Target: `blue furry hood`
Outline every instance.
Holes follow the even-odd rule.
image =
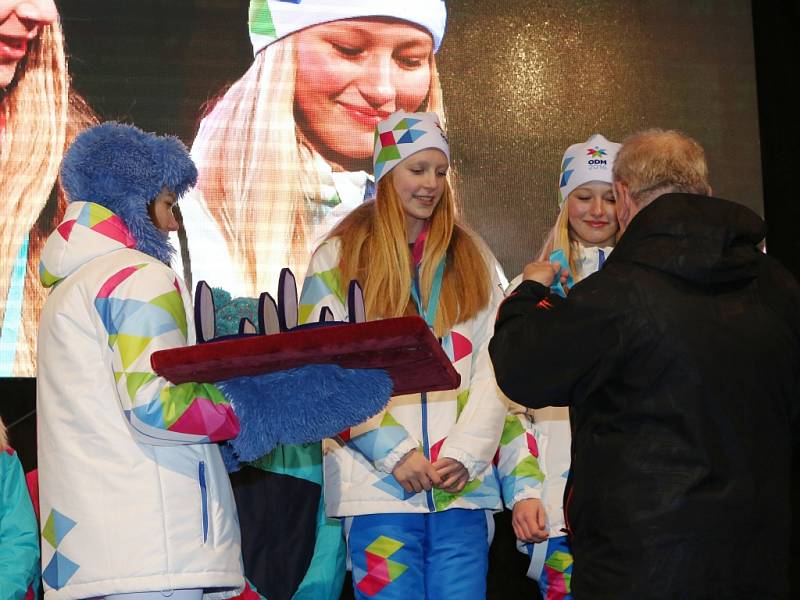
[[[169,265],[174,251],[166,234],[155,227],[148,214],[148,205],[165,187],[179,198],[197,182],[197,171],[185,146],[178,138],[147,133],[133,126],[112,122],[108,122],[88,129],[79,135],[66,152],[61,168],[61,181],[70,202],[81,201],[93,202],[109,209],[123,221],[136,243],[135,248]]]

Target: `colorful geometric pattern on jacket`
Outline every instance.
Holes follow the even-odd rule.
[[[58,551],[58,547],[66,535],[76,526],[76,522],[53,508],[52,508],[42,530],[42,539],[48,543],[54,550],[53,556],[42,572],[42,577],[46,584],[54,589],[61,589],[77,571],[80,566]]]
[[[46,243],[57,253],[64,257],[64,250],[71,240],[73,244],[91,243],[99,239],[116,243],[118,247],[134,248],[137,243],[121,219],[105,207],[91,202],[76,202],[69,205],[65,213],[64,219],[55,231],[60,235],[51,235]],[[78,262],[74,265],[61,265],[57,273],[50,273],[42,261],[39,266],[40,279],[44,287],[50,287],[62,279],[72,271],[71,267],[81,266],[82,262]],[[80,239],[72,239],[73,233]],[[57,244],[63,252],[58,252]]]
[[[238,433],[238,422],[228,401],[214,385],[190,383],[173,385],[156,375],[150,367],[150,354],[157,349],[186,345],[187,336],[187,320],[178,280],[171,272],[167,274],[158,263],[147,262],[124,268],[107,279],[101,287],[94,301],[95,308],[108,335],[108,346],[113,352],[114,374],[126,416],[133,427],[146,435],[180,443],[184,434],[191,437],[191,443],[229,439]],[[145,298],[136,298],[137,290],[156,291]]]
[[[480,509],[497,509],[501,506],[499,485],[492,464],[506,410],[504,402],[499,398],[486,348],[493,329],[495,309],[490,306],[472,321],[456,325],[441,341],[444,350],[461,376],[460,389],[394,397],[386,410],[372,418],[343,432],[334,440],[326,442],[325,468],[327,477],[325,482],[328,513],[339,516],[394,512],[436,512],[453,508]],[[347,311],[343,292],[345,287],[339,267],[340,241],[332,238],[324,243],[314,252],[304,283],[300,299],[300,319],[306,321],[315,319],[323,306],[329,306],[336,320],[346,319]],[[458,460],[467,468],[471,481],[459,494],[447,494],[439,490],[427,493],[407,493],[391,474],[398,460],[412,450],[419,450],[431,460],[445,456]]]
[[[502,490],[502,496],[507,507],[511,509],[516,502],[523,499],[540,498],[545,475],[540,466],[538,445],[534,433],[533,424],[525,414],[511,414],[506,417],[497,458],[497,467]]]
[[[136,262],[108,275],[95,293],[94,308],[107,335],[107,344],[112,353],[112,366],[122,409],[134,431],[151,443],[166,444],[199,443],[229,439],[239,432],[238,420],[227,400],[215,385],[190,383],[172,385],[152,371],[149,355],[158,350],[182,346],[188,343],[189,329],[183,295],[185,291],[172,270],[152,257],[130,250],[136,243],[122,220],[103,206],[89,202],[73,202],[68,207],[63,221],[48,239],[42,254],[40,271],[43,283],[52,285],[94,259],[121,251],[130,252]]]

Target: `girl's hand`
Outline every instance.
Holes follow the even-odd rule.
[[[393,469],[392,474],[405,491],[410,493],[413,492],[429,491],[434,486],[439,486],[441,483],[441,478],[433,466],[422,453],[417,450],[412,450],[403,457]]]
[[[546,528],[546,517],[544,507],[539,499],[525,499],[517,502],[514,506],[512,512],[512,524],[516,537],[522,541],[538,543],[547,539],[549,534]]]
[[[441,484],[435,486],[446,492],[451,493],[456,493],[461,491],[469,480],[469,475],[465,466],[460,462],[451,458],[442,458],[433,463],[433,466],[436,470],[441,478]]]
[[[569,272],[565,269],[562,269],[560,263],[556,262],[552,263],[548,261],[534,261],[525,266],[523,272],[523,279],[536,281],[548,287],[552,285],[557,275],[563,287],[566,283]]]

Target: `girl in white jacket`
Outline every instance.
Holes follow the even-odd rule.
[[[620,145],[595,134],[585,142],[571,145],[565,152],[559,177],[560,213],[546,241],[538,259],[559,263],[567,277],[555,279],[553,289],[564,296],[570,287],[601,268],[605,259],[613,249],[619,229],[611,183],[613,162]],[[564,498],[570,465],[571,434],[568,409],[564,407],[549,407],[531,412],[535,421],[527,425],[538,441],[539,460],[545,475],[540,497],[546,514],[546,524],[542,525],[539,501],[532,495],[528,497],[504,498],[507,507],[513,509],[512,524],[521,550],[532,558],[527,575],[538,581],[544,600],[570,598],[570,581],[573,561],[569,547],[564,507]],[[520,283],[521,276],[511,282],[510,290]]]
[[[301,319],[314,320],[323,306],[330,306],[336,318],[344,318],[346,285],[354,278],[363,286],[368,320],[416,314],[426,319],[462,377],[457,390],[395,396],[383,413],[326,441],[324,464],[327,515],[344,518],[356,598],[485,598],[489,527],[486,512],[501,507],[499,486],[492,467],[507,409],[498,394],[487,350],[497,307],[502,298],[495,260],[477,236],[457,221],[453,195],[447,179],[449,147],[435,114],[397,112],[377,125],[374,158],[378,197],[345,217],[313,255],[301,296]]]

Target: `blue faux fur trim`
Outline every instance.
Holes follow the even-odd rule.
[[[386,371],[373,369],[345,369],[335,365],[311,365],[303,367],[251,377],[242,377],[221,382],[218,386],[232,403],[241,425],[240,433],[236,438],[222,444],[222,453],[229,471],[239,470],[241,463],[253,461],[265,455],[280,443],[295,444],[319,441],[336,435],[376,414],[388,404],[392,391],[392,380]]]
[[[74,141],[66,153],[61,168],[61,181],[70,201],[88,201],[103,205],[121,218],[137,242],[136,249],[169,264],[174,251],[166,234],[158,230],[150,219],[147,207],[165,186],[179,197],[197,182],[197,171],[185,146],[178,138],[147,133],[133,126],[112,122],[107,122],[84,131]]]

